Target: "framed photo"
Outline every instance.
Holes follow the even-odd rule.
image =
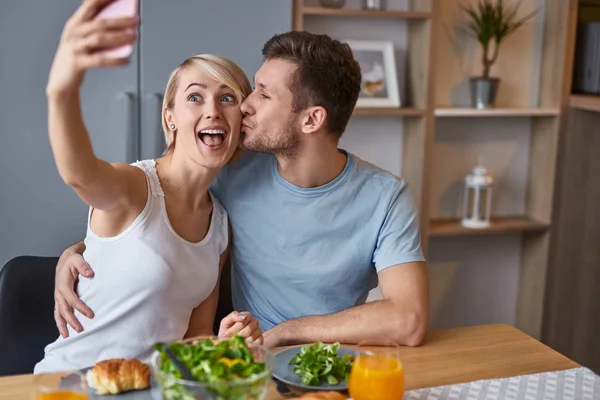
[[[347,40],[346,42],[351,47],[354,57],[360,63],[362,76],[361,91],[357,102],[356,107],[400,107],[401,105],[397,80],[397,74],[393,43],[388,41],[367,41]]]

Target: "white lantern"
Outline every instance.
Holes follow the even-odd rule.
[[[463,202],[463,212],[462,225],[471,228],[484,228],[489,226],[490,222],[492,199],[492,188],[494,184],[494,180],[488,170],[479,163],[465,179],[465,188]]]

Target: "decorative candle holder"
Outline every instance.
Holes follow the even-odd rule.
[[[494,183],[494,179],[485,167],[478,163],[471,173],[465,177],[465,185],[463,203],[463,212],[462,225],[471,228],[483,228],[488,227],[490,223],[492,200],[492,190]]]
[[[384,10],[386,7],[386,1],[384,0],[362,0],[362,8],[366,10]]]

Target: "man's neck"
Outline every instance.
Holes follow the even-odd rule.
[[[347,161],[347,156],[337,150],[337,143],[330,146],[322,147],[318,149],[314,148],[306,148],[301,150],[298,155],[292,158],[282,157],[277,157],[278,170],[282,178],[294,185],[304,188],[312,188],[321,186],[330,182],[340,175],[344,169]]]

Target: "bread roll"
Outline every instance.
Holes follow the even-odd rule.
[[[86,377],[89,387],[95,389],[98,395],[117,394],[134,390],[142,390],[149,387],[150,373],[150,367],[136,359],[108,359],[97,363],[87,372]]]
[[[332,391],[320,391],[318,392],[311,392],[303,394],[299,399],[304,400],[346,400],[347,397],[338,392]]]

